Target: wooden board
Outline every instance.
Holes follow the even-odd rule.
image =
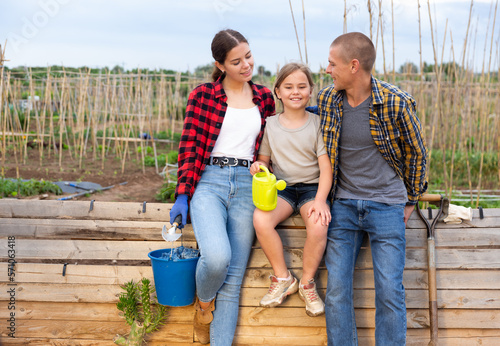
[[[23,306],[21,302],[52,302],[95,303],[116,303],[122,290],[119,285],[71,284],[18,283],[16,287],[16,301]],[[500,309],[500,289],[487,291],[481,290],[438,290],[438,308],[474,309]],[[406,289],[407,307],[426,309],[428,305],[428,290],[410,290]],[[245,288],[242,293],[241,306],[259,306],[260,299],[267,293],[267,287],[260,288]],[[357,308],[375,308],[375,290],[357,289],[354,292],[354,303]],[[294,295],[283,304],[288,307],[303,307],[304,303],[299,299],[298,295]],[[8,302],[9,298],[8,290],[12,287],[0,282],[0,301]],[[324,297],[326,289],[319,289],[320,295]]]
[[[172,204],[160,203],[146,203],[146,208],[144,213],[144,203],[124,202],[112,202],[94,201],[92,210],[90,210],[90,201],[69,201],[47,200],[38,201],[22,199],[23,200],[0,199],[0,218],[19,218],[52,219],[56,218],[63,219],[79,219],[102,220],[136,220],[169,221],[169,215]]]
[[[168,223],[171,204],[148,203],[144,214],[142,203],[95,202],[91,212],[89,201],[50,201],[0,200],[0,271],[8,273],[8,236],[15,236],[16,339],[9,338],[4,330],[0,334],[0,343],[16,345],[113,345],[111,340],[116,333],[125,333],[128,329],[115,305],[122,290],[119,286],[132,279],[137,280],[143,277],[154,278],[147,254],[152,250],[171,247],[160,238],[161,227]],[[474,220],[457,225],[449,225],[439,222],[436,228],[436,252],[440,345],[500,345],[500,209],[484,209],[484,219],[479,219],[478,211],[474,209]],[[306,316],[303,302],[295,293],[279,307],[268,309],[259,307],[259,301],[267,290],[272,269],[256,239],[243,284],[235,345],[326,345],[326,333],[324,316],[313,318]],[[415,212],[409,220],[406,232],[407,248],[404,281],[406,292],[408,326],[407,345],[425,345],[429,340],[427,253],[427,230]],[[369,241],[365,239],[354,276],[354,299],[360,345],[374,345],[375,295]],[[192,327],[193,307],[170,308],[168,324],[148,338],[148,345],[190,345],[198,343]],[[303,245],[307,234],[301,217],[292,217],[277,227],[285,246],[285,257],[293,273],[300,278],[302,272]],[[328,274],[322,262],[316,279],[321,296],[325,294]],[[0,278],[0,306],[8,305],[8,275]],[[184,246],[196,247],[192,225],[186,225],[184,232]],[[0,309],[0,318],[4,320],[9,317],[7,309]]]
[[[64,277],[62,273],[64,266],[60,264],[32,263],[19,263],[15,265],[16,281],[22,283],[58,283],[107,285],[114,284],[121,285],[131,280],[144,277],[153,279],[152,269],[150,265],[138,266],[108,265],[67,265]],[[492,290],[500,288],[499,279],[488,270],[458,270],[438,270],[437,275],[437,284],[439,289],[473,289]],[[269,276],[273,271],[269,268],[262,269],[247,269],[243,283],[243,287],[269,287]],[[426,270],[413,270],[409,269],[404,272],[404,284],[407,289],[427,289],[427,282],[428,278]],[[374,289],[373,273],[371,269],[355,270],[354,279],[354,289]],[[326,269],[319,269],[317,280],[319,287],[326,288],[327,273]],[[0,271],[6,273],[8,266],[8,262],[2,262],[0,266]],[[302,272],[300,269],[295,269],[294,274],[300,277]],[[7,282],[6,277],[0,278],[0,282]]]

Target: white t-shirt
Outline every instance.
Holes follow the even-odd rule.
[[[212,156],[223,156],[251,160],[253,159],[256,140],[261,128],[261,117],[258,106],[247,109],[240,109],[229,107],[227,108],[220,132],[211,155]]]
[[[278,179],[284,179],[288,185],[300,183],[312,184],[313,183],[319,183],[319,177],[320,173],[318,161],[318,157],[327,153],[320,129],[320,119],[318,115],[307,112],[309,118],[302,127],[294,129],[289,129],[281,125],[279,121],[279,115],[266,118],[266,126],[261,146],[259,150],[260,155],[270,156],[274,173]]]

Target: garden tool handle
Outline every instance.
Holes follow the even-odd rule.
[[[182,214],[178,214],[175,218],[172,224],[172,226],[177,227],[179,226],[182,221]]]
[[[419,201],[422,202],[438,202],[442,200],[442,195],[438,194],[432,194],[424,193],[424,194],[420,196]]]

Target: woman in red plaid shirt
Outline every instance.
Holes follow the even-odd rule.
[[[182,218],[181,227],[187,222],[188,204],[194,231],[201,253],[196,272],[197,295],[195,305],[194,329],[200,342],[206,344],[210,342],[216,346],[232,344],[238,316],[240,289],[254,237],[253,221],[252,178],[249,168],[256,157],[263,134],[265,118],[274,114],[275,104],[271,91],[266,87],[252,83],[254,61],[248,42],[239,32],[228,29],[217,33],[212,42],[212,53],[215,63],[213,82],[200,85],[193,90],[189,96],[179,150],[178,183],[176,189],[176,201],[170,213],[171,221],[180,214]]]

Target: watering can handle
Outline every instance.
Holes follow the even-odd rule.
[[[259,167],[262,171],[266,172],[267,176],[271,175],[270,174],[270,173],[267,167],[263,165],[259,165]]]

